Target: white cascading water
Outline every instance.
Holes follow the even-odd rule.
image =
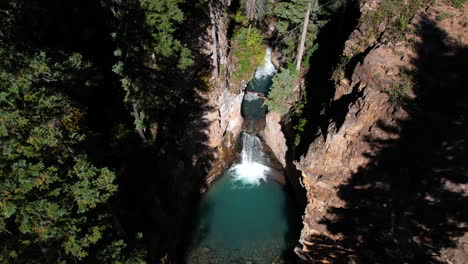
[[[249,102],[255,100],[260,99],[256,93],[246,93],[244,97],[244,100],[249,101]]]
[[[262,150],[262,144],[259,138],[256,136],[249,135],[248,133],[243,133],[243,145],[241,155],[241,163],[236,165],[232,167],[231,172],[234,178],[234,180],[242,182],[243,184],[252,185],[259,185],[262,180],[266,182],[267,173],[269,172],[270,168],[262,164],[265,160],[264,154]]]
[[[272,54],[271,48],[267,48],[266,51],[266,56],[265,54],[264,62],[262,66],[256,70],[255,74],[255,78],[257,79],[261,79],[267,76],[270,76],[275,74],[276,72],[275,66],[273,64],[271,60],[271,52]]]
[[[259,185],[262,180],[265,181],[270,168],[262,164],[266,162],[262,148],[262,144],[260,140],[257,136],[253,136],[243,132],[243,145],[241,155],[241,163],[236,165],[231,168],[231,173],[233,176],[235,181],[238,181],[246,185]],[[277,72],[271,60],[271,48],[267,48],[263,65],[255,71],[255,79],[262,79],[268,76],[272,76]],[[255,100],[260,98],[254,93],[246,93],[243,100],[250,101]]]
[[[277,72],[271,60],[271,48],[267,48],[266,51],[266,56],[265,54],[263,65],[256,70],[255,75],[255,79],[262,79],[268,76],[272,76],[273,75]],[[244,97],[244,100],[249,101],[260,99],[256,93],[246,93]]]

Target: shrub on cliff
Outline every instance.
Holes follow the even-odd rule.
[[[409,1],[406,3],[400,1],[388,0],[383,0],[377,9],[366,14],[361,17],[360,22],[362,24],[371,25],[371,30],[367,33],[375,37],[383,32],[379,32],[379,26],[383,23],[387,24],[387,31],[393,38],[400,38],[408,29],[408,27],[417,11],[433,2],[430,0],[417,0]]]
[[[243,27],[237,30],[233,38],[232,45],[233,48],[232,53],[235,70],[233,73],[233,83],[237,83],[243,80],[250,80],[257,67],[259,67],[263,60],[265,53],[265,47],[263,44],[263,38],[260,31],[255,28],[247,28]]]
[[[464,2],[465,4],[467,0],[449,0],[449,3],[454,7],[462,10],[463,8]]]
[[[269,100],[266,101],[266,106],[267,104],[269,110],[282,114],[286,114],[288,112],[289,108],[295,101],[295,97],[293,91],[296,85],[297,73],[288,69],[281,68],[280,72],[274,76],[272,85],[268,97]]]

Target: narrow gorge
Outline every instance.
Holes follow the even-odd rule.
[[[468,14],[466,0],[157,0],[64,1],[14,0],[0,4],[0,264],[21,263],[106,264],[208,264],[425,263],[460,264],[468,262],[468,181],[466,148],[468,99],[463,93],[468,65]]]
[[[442,2],[411,6],[414,10],[406,11],[408,31],[398,32],[386,18],[379,17],[382,12],[389,12],[386,1],[367,1],[360,3],[349,3],[321,30],[316,42],[321,45],[310,59],[310,63],[322,63],[321,59],[330,59],[328,69],[311,69],[302,76],[296,87],[323,85],[331,90],[313,93],[303,112],[315,117],[298,133],[297,128],[302,118],[266,111],[264,100],[256,100],[269,93],[264,84],[271,85],[271,78],[258,82],[259,70],[243,92],[244,100],[242,107],[244,133],[258,134],[274,159],[278,161],[284,171],[284,180],[296,204],[290,208],[302,208],[305,196],[308,203],[302,218],[303,227],[294,250],[297,260],[309,263],[367,263],[416,259],[436,262],[463,263],[467,250],[464,229],[466,213],[461,201],[466,201],[466,182],[438,174],[441,169],[432,168],[432,176],[428,170],[428,155],[445,155],[437,149],[429,151],[422,141],[413,137],[424,130],[425,125],[435,121],[427,118],[427,111],[440,114],[446,110],[434,105],[434,100],[441,92],[430,87],[437,85],[453,91],[452,95],[458,95],[462,73],[451,67],[465,65],[466,50],[457,50],[466,42],[465,13]],[[419,189],[422,185],[428,188],[425,195],[431,195],[451,218],[458,233],[450,238],[450,244],[441,241],[438,234],[427,235],[420,226],[428,223],[413,210],[426,210]],[[438,84],[428,83],[428,76],[437,68],[423,58],[434,53],[438,54],[433,59],[445,65],[443,72],[451,72],[453,79],[447,80],[441,75],[436,79]],[[460,116],[442,116],[437,120],[446,122],[454,134],[463,135]],[[223,261],[227,263],[243,262],[265,263],[240,253],[237,260]],[[454,138],[452,150],[458,153],[452,158],[461,162],[462,144]],[[424,238],[429,248],[444,247],[436,256],[419,245]],[[451,106],[454,114],[467,105],[463,100]],[[252,167],[248,170],[252,176],[263,173],[263,167]],[[424,138],[434,143],[432,137],[441,137],[433,130]],[[423,173],[427,178],[418,184],[418,177],[409,175]],[[453,176],[465,170],[466,166],[454,168]],[[451,96],[443,95],[441,105],[451,100]],[[301,134],[303,144],[294,144],[298,134]],[[439,17],[448,13],[451,19],[450,23]],[[429,224],[444,226],[444,219]],[[205,258],[214,252],[207,245]],[[446,201],[453,204],[453,210],[443,205]],[[434,202],[426,209],[437,210]],[[405,203],[410,201],[417,203],[418,208]],[[236,231],[236,223],[231,223],[229,227]],[[428,178],[437,177],[437,185]],[[440,142],[446,146],[452,144],[445,140]],[[261,246],[256,246],[256,252],[261,252]],[[438,212],[427,212],[433,216]],[[280,61],[281,55],[273,60]]]

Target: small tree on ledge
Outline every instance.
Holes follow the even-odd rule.
[[[268,97],[269,99],[265,103],[270,111],[273,111],[283,115],[287,113],[290,106],[295,102],[295,97],[293,91],[296,85],[297,74],[294,72],[292,72],[288,69],[281,68],[279,73],[273,77],[273,83],[270,91]]]

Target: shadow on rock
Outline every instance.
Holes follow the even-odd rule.
[[[417,57],[412,63],[414,67],[409,71],[415,82],[414,92],[417,96],[413,99],[406,98],[402,106],[410,115],[410,119],[398,121],[396,126],[387,126],[383,119],[375,125],[393,137],[382,139],[376,136],[369,136],[366,140],[372,147],[372,154],[364,154],[371,160],[366,167],[362,167],[346,182],[338,187],[338,195],[345,203],[344,207],[328,208],[328,216],[320,221],[327,226],[329,233],[342,238],[335,241],[323,236],[315,235],[307,239],[310,252],[302,252],[313,260],[331,261],[335,263],[445,263],[445,257],[456,263],[466,263],[467,248],[460,248],[456,251],[450,250],[466,243],[468,224],[467,162],[465,151],[467,130],[464,118],[468,105],[466,96],[462,96],[462,90],[466,83],[464,70],[468,67],[467,49],[451,38],[430,19],[424,17],[416,28],[423,41],[416,44]]]

